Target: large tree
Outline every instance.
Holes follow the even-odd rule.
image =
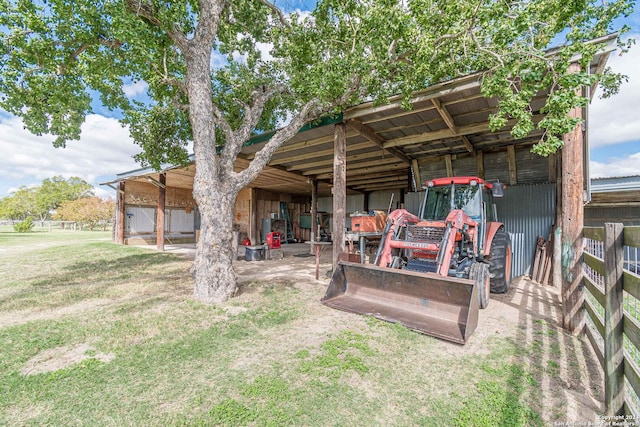
[[[201,212],[202,226],[194,264],[195,296],[203,301],[222,301],[235,294],[236,280],[232,265],[232,212],[237,193],[260,173],[276,149],[310,121],[368,98],[383,102],[390,94],[408,94],[427,85],[473,72],[483,71],[483,94],[500,98],[500,112],[491,119],[496,129],[509,117],[517,119],[514,135],[525,136],[534,126],[529,105],[530,98],[542,89],[551,88],[545,109],[548,117],[537,125],[547,130],[535,150],[543,155],[555,151],[562,143],[557,137],[577,124],[567,114],[570,108],[587,103],[576,91],[600,78],[607,88],[614,91],[621,79],[613,74],[590,75],[584,70],[599,47],[588,41],[612,31],[612,19],[632,10],[632,1],[558,0],[507,1],[499,0],[320,0],[311,13],[291,12],[291,3],[266,0],[197,0],[184,1],[136,0],[54,0],[42,1],[0,0],[0,107],[23,118],[26,128],[37,134],[56,134],[55,146],[79,137],[80,125],[91,110],[92,95],[97,92],[103,104],[120,112],[134,139],[144,150],[139,160],[158,168],[162,162],[187,162],[186,143],[193,142],[196,170],[193,194]],[[234,163],[245,141],[253,134],[284,123],[243,171],[234,171]],[[148,99],[130,100],[124,95],[123,84],[148,83]],[[578,57],[584,71],[569,75],[569,62]],[[552,39],[564,44],[550,55],[546,51]]]
[[[55,176],[53,177],[44,179],[41,184],[36,190],[35,200],[36,212],[42,222],[50,217],[52,212],[66,202],[88,197],[93,196],[93,186],[80,177],[71,177],[67,179],[61,176]]]
[[[112,199],[103,199],[95,197],[86,197],[74,200],[70,200],[62,203],[53,218],[66,221],[73,221],[79,223],[81,231],[85,226],[93,231],[98,225],[102,224],[104,230],[111,225],[115,212],[115,201]]]
[[[63,203],[67,201],[75,200],[93,195],[93,186],[79,177],[73,177],[66,179],[61,176],[43,179],[41,185],[28,187],[26,186],[21,187],[4,198],[0,200],[0,217],[6,217],[10,219],[24,219],[28,217],[38,218],[41,222],[51,217],[52,212],[56,209]]]

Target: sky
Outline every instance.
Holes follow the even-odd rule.
[[[140,168],[132,157],[141,150],[130,137],[127,129],[122,127],[114,116],[99,105],[95,105],[93,114],[88,116],[83,126],[80,141],[68,141],[66,149],[53,148],[51,136],[35,136],[24,130],[21,120],[0,110],[0,199],[23,186],[39,185],[44,179],[59,175],[68,178],[74,176],[80,177],[94,186],[95,194],[101,197],[115,197],[115,192],[110,188],[98,184],[114,180],[117,174]],[[589,170],[591,178],[602,177],[640,175],[640,11],[637,5],[634,14],[620,22],[631,26],[631,37],[639,41],[628,53],[621,56],[614,52],[607,63],[613,70],[628,76],[628,82],[623,85],[619,94],[607,99],[600,99],[598,89],[590,107],[589,128],[590,160]],[[144,94],[146,88],[144,82],[127,86],[125,93],[133,98]]]

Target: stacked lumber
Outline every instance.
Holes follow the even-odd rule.
[[[548,285],[552,264],[552,252],[553,244],[552,246],[551,235],[547,241],[539,235],[536,242],[536,247],[535,254],[530,276],[532,280],[543,285]]]

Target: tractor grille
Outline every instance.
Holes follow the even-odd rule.
[[[445,228],[439,227],[428,227],[415,225],[411,225],[407,227],[407,241],[419,241],[433,243],[440,243],[444,237]]]

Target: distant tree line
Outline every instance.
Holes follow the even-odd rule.
[[[20,224],[32,224],[34,220],[43,223],[48,220],[73,221],[78,223],[81,229],[87,227],[92,230],[101,224],[104,228],[111,223],[115,210],[115,202],[111,199],[104,200],[94,195],[92,185],[77,176],[66,179],[61,176],[55,176],[43,180],[39,186],[23,186],[0,200],[0,218]],[[15,229],[21,231],[29,231],[32,227],[23,226]]]

